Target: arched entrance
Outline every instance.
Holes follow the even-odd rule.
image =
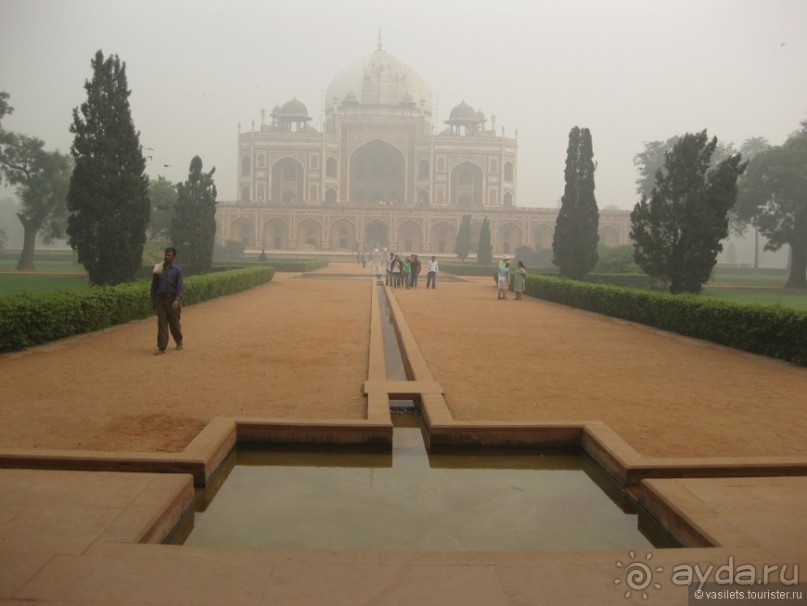
[[[483,198],[483,177],[482,170],[476,165],[470,162],[463,162],[454,168],[451,172],[451,198],[450,202],[453,206],[463,208],[477,208],[482,206]]]
[[[371,251],[378,249],[379,250],[383,250],[389,246],[388,229],[387,225],[380,221],[373,221],[368,223],[365,230],[366,234],[365,243],[366,241],[366,248]]]
[[[338,220],[333,225],[331,229],[331,249],[341,251],[350,251],[355,250],[356,236],[355,226],[347,220]]]
[[[303,201],[304,192],[303,189],[303,166],[297,161],[291,158],[283,158],[272,165],[272,179],[271,196],[273,203],[281,202],[286,204]]]
[[[288,248],[288,226],[286,222],[278,218],[274,218],[264,223],[263,240],[263,248],[266,250],[280,250]]]
[[[318,250],[322,248],[322,229],[320,224],[312,219],[305,219],[298,225],[297,232],[297,248],[304,250]]]
[[[407,221],[398,226],[398,235],[397,240],[399,249],[406,254],[413,253],[421,253],[423,249],[422,227],[413,221]]]
[[[383,205],[393,205],[405,202],[405,160],[401,152],[388,143],[380,140],[374,140],[364,145],[353,153],[350,159],[350,176],[348,196],[349,200],[360,204]]]
[[[435,253],[445,254],[450,253],[454,253],[456,249],[456,227],[448,222],[442,221],[433,225],[431,232],[431,251]]]
[[[239,242],[246,247],[253,247],[255,227],[253,222],[247,218],[242,217],[233,221],[230,227],[231,240]]]

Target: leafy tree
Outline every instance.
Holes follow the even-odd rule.
[[[714,169],[709,166],[718,143],[716,137],[709,141],[706,130],[696,134],[685,134],[666,155],[664,168],[657,171],[656,182],[649,200],[644,195],[631,214],[635,261],[646,273],[667,283],[671,293],[699,293],[703,285],[709,278],[722,246],[719,242],[728,236],[728,213],[735,201],[737,193],[737,180],[744,169],[740,154],[736,154],[719,163]]]
[[[493,259],[490,227],[489,222],[487,217],[485,217],[481,225],[480,229],[477,253],[477,262],[481,264],[490,264]]]
[[[680,137],[678,136],[673,136],[664,141],[653,141],[644,143],[644,150],[634,156],[633,161],[640,175],[636,181],[636,192],[641,196],[650,197],[655,184],[657,171],[664,168],[665,156],[675,145]]]
[[[458,258],[464,262],[471,250],[471,227],[470,225],[471,215],[463,215],[461,221],[457,237],[455,249]]]
[[[565,188],[555,226],[553,242],[553,262],[559,269],[561,276],[577,279],[581,279],[593,269],[597,262],[597,253],[599,213],[594,192],[595,186],[594,177],[595,167],[590,129],[575,127],[570,130],[565,172]]]
[[[662,141],[654,141],[644,144],[644,150],[634,156],[633,161],[639,172],[639,177],[636,181],[636,191],[640,196],[651,197],[658,170],[665,170],[665,157],[674,147],[681,137],[677,135]],[[725,145],[719,141],[711,160],[713,168],[718,163],[728,158],[736,153],[731,144]],[[755,146],[758,143],[750,143]],[[742,157],[746,157],[744,152]]]
[[[34,255],[37,235],[42,235],[46,243],[64,236],[67,215],[66,198],[72,167],[71,157],[57,152],[46,152],[42,140],[4,131],[0,145],[0,167],[8,183],[17,186],[17,194],[21,202],[17,215],[24,229],[23,246],[17,270],[34,271]]]
[[[173,220],[171,224],[171,239],[181,256],[183,269],[190,274],[208,272],[211,268],[214,250],[216,229],[215,216],[217,191],[213,180],[214,168],[208,173],[202,172],[203,164],[200,156],[195,156],[190,163],[188,180],[178,186],[178,196]]]
[[[9,106],[8,101],[9,97],[8,93],[4,91],[0,91],[0,119],[4,116],[8,114],[13,113],[13,107]]]
[[[15,109],[8,104],[9,95],[4,91],[0,91],[0,144],[4,144],[7,136],[3,131],[2,126],[2,119],[7,115],[12,114]],[[2,175],[0,172],[0,184],[2,184]],[[3,232],[4,236],[5,232]]]
[[[156,181],[149,180],[149,199],[151,204],[150,219],[147,232],[149,241],[158,240],[163,240],[169,237],[178,195],[177,185],[171,182],[163,176],[159,176]]]
[[[539,255],[532,247],[525,245],[519,245],[514,252],[514,260],[520,260],[529,268],[535,268],[539,266],[541,260]]]
[[[740,151],[745,161],[749,163],[754,157],[767,150],[771,147],[767,139],[759,136],[755,136],[744,140],[740,147]],[[730,226],[731,232],[739,236],[743,236],[749,227],[749,221],[748,216],[741,216],[737,211],[737,205],[730,214]],[[754,241],[754,259],[753,266],[756,270],[759,265],[759,231],[758,227],[754,226],[753,243]],[[739,196],[742,192],[742,178],[739,182],[740,188],[738,196],[738,204],[740,200]],[[728,245],[733,247],[733,242]],[[728,262],[732,262],[730,257]]]
[[[627,273],[639,273],[640,269],[636,264],[634,260],[634,247],[628,244],[611,247],[601,245],[597,248],[599,249],[598,262],[595,268],[595,272],[602,273],[620,274]]]
[[[750,162],[746,173],[741,182],[736,213],[741,220],[750,221],[768,240],[766,250],[777,250],[786,244],[790,245],[790,265],[786,288],[807,288],[806,274],[807,270],[807,124],[804,129],[790,138],[781,146],[774,147],[755,156]]]
[[[745,140],[740,147],[740,152],[745,160],[749,162],[756,156],[763,152],[768,150],[771,147],[768,141],[765,137],[755,136]]]
[[[2,124],[1,122],[4,117],[13,113],[14,109],[8,102],[9,97],[8,93],[4,91],[0,91],[0,130],[2,130]]]
[[[222,245],[216,245],[214,249],[214,259],[221,261],[242,261],[244,258],[244,252],[245,248],[242,242],[232,240],[228,240]]]
[[[115,284],[132,279],[140,267],[149,219],[148,179],[145,173],[145,161],[131,115],[125,65],[115,54],[105,60],[100,49],[91,62],[93,79],[85,82],[87,101],[73,111],[73,123],[70,130],[75,136],[71,151],[76,163],[68,195],[68,230],[70,245],[78,252],[78,259],[88,271],[90,280],[93,284]]]

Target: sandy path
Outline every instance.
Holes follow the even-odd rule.
[[[221,416],[295,417],[304,418],[363,418],[366,410],[361,386],[366,378],[371,282],[306,280],[279,274],[271,283],[239,294],[188,307],[183,311],[184,351],[169,349],[165,355],[156,357],[156,321],[152,318],[10,354],[0,356],[0,417],[0,447],[106,450],[180,451],[212,417]]]
[[[181,450],[214,416],[351,419],[363,418],[366,409],[361,389],[367,373],[371,280],[307,279],[279,273],[270,284],[240,294],[185,308],[183,315],[187,349],[154,357],[155,321],[150,319],[0,357],[0,448],[84,449],[152,452]],[[442,384],[453,416],[462,420],[604,420],[639,451],[650,456],[805,455],[807,369],[536,300],[496,301],[493,280],[473,279],[466,282],[441,282],[436,289],[397,290],[395,294],[436,380]],[[317,274],[370,274],[354,264],[333,264]]]

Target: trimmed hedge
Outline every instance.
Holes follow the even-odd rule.
[[[627,273],[590,273],[584,280],[585,282],[644,289],[652,289],[654,290],[663,289],[663,286],[658,285],[651,277],[645,274]]]
[[[653,289],[657,288],[650,277],[644,274],[619,274],[591,273],[584,280],[585,282],[609,284],[637,288]],[[440,270],[455,275],[482,276],[491,275],[495,283],[498,278],[498,262],[491,264],[479,264],[475,262],[440,261]],[[533,275],[557,276],[557,269],[548,268],[544,269],[538,268]],[[511,262],[511,276],[516,264]]]
[[[675,295],[639,289],[581,282],[553,277],[529,274],[525,291],[531,296],[655,327],[687,336],[807,366],[807,313],[775,307],[744,305],[705,299],[690,295]]]
[[[150,279],[136,282],[75,292],[62,291],[49,293],[15,295],[0,299],[0,353],[15,351],[61,338],[102,329],[133,320],[146,318],[153,314],[150,296]],[[190,305],[214,298],[239,292],[270,281],[274,275],[274,269],[270,267],[252,267],[188,277],[184,283],[183,305]]]
[[[457,275],[480,276],[485,276],[495,274],[497,270],[497,264],[480,264],[474,261],[464,263],[460,261],[439,261],[439,267],[441,272]]]
[[[265,262],[273,267],[277,272],[306,272],[328,266],[331,261],[327,258],[294,259],[270,258]]]
[[[228,269],[245,267],[270,266],[277,272],[286,272],[293,273],[310,271],[327,266],[331,261],[327,258],[269,258],[265,261],[256,261],[254,260],[236,263],[218,262],[214,263],[212,271],[216,271],[223,268]]]

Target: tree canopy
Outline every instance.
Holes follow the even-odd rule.
[[[64,236],[67,214],[66,198],[72,170],[72,161],[70,157],[57,151],[49,152],[44,149],[44,142],[40,139],[5,131],[0,138],[0,168],[8,183],[17,186],[16,192],[20,200],[20,208],[16,214],[23,226],[24,231],[23,246],[17,269],[29,271],[34,269],[34,255],[37,234],[47,242]]]
[[[553,241],[553,262],[559,269],[561,276],[577,279],[585,277],[597,263],[598,256],[597,252],[599,213],[594,192],[595,187],[594,174],[596,168],[593,158],[592,138],[589,129],[575,126],[570,130],[565,172],[565,188],[555,226]]]
[[[807,288],[807,172],[807,123],[802,123],[804,128],[789,138],[783,145],[770,148],[757,154],[751,161],[740,185],[736,214],[742,220],[752,222],[768,240],[765,249],[777,250],[786,244],[790,246],[790,268],[786,286],[790,288]]]
[[[212,265],[216,228],[215,217],[217,192],[213,178],[215,167],[207,173],[203,172],[203,162],[199,156],[195,156],[190,163],[188,179],[177,186],[178,195],[171,227],[171,239],[181,258],[181,265],[186,272],[191,274],[208,272]]]
[[[76,163],[68,194],[68,232],[70,245],[77,251],[79,260],[87,270],[93,284],[113,284],[131,280],[140,268],[149,218],[148,180],[138,132],[132,121],[125,64],[114,54],[105,60],[100,49],[91,62],[94,77],[85,83],[87,100],[74,110],[71,132],[75,135],[71,152]]]
[[[666,170],[665,165],[666,154],[670,152],[681,138],[678,134],[663,141],[658,140],[644,143],[644,149],[633,157],[633,162],[640,174],[636,182],[636,192],[641,196],[651,197],[653,188],[656,182],[656,176],[659,169]],[[713,168],[718,163],[728,158],[736,153],[732,144],[724,144],[719,141],[710,161]],[[764,144],[764,138],[757,137],[748,140],[743,144],[752,149],[758,149],[760,144]],[[747,158],[744,151],[742,157]]]
[[[631,214],[635,261],[647,274],[668,284],[671,293],[699,293],[703,285],[709,278],[722,248],[720,241],[728,236],[728,214],[736,199],[738,178],[745,168],[740,154],[733,155],[710,168],[712,157],[718,144],[716,136],[709,141],[706,130],[695,134],[686,133],[665,156],[664,167],[658,170],[650,198],[643,196]]]
[[[0,91],[0,121],[7,115],[13,113],[14,109],[8,102],[9,97],[8,93],[4,91]],[[2,128],[2,123],[0,122],[0,128]]]
[[[2,119],[7,115],[12,114],[15,109],[8,104],[9,94],[4,91],[0,91],[0,144],[4,143],[5,137],[2,126]],[[0,184],[2,184],[2,173],[0,173]],[[3,232],[4,237],[5,239],[5,232]]]
[[[158,176],[158,180],[149,180],[149,198],[151,206],[150,219],[148,227],[148,241],[169,239],[172,221],[175,213],[175,207],[178,196],[178,186],[163,176]]]

